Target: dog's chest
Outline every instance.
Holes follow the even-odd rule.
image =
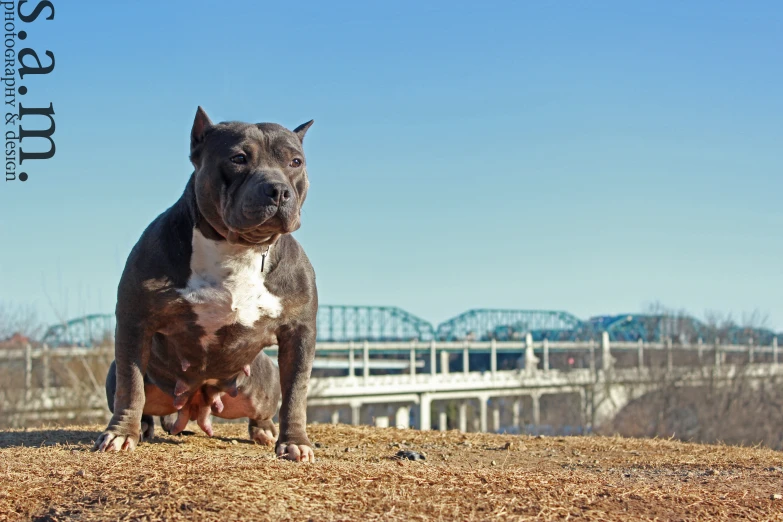
[[[191,274],[185,288],[178,291],[191,306],[197,317],[197,323],[205,330],[200,340],[204,349],[216,341],[216,333],[221,327],[238,324],[251,328],[261,317],[278,318],[282,312],[282,304],[280,298],[269,291],[264,282],[265,275],[262,271],[263,257],[259,250],[229,244],[224,241],[214,241],[206,238],[195,228],[193,234],[193,248],[190,262]]]

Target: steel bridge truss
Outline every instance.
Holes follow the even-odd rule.
[[[324,342],[371,341],[392,341],[429,340],[433,339],[433,328],[430,323],[399,308],[393,307],[355,306],[322,305],[318,309],[317,324],[317,340]]]
[[[47,329],[41,341],[51,346],[77,346],[88,347],[113,343],[115,330],[115,316],[111,314],[92,314],[68,321],[64,323],[56,324]]]
[[[775,336],[783,337],[769,329],[737,327],[713,328],[692,317],[636,314],[599,316],[583,321],[568,313],[558,311],[474,309],[466,312],[439,325],[436,329],[428,322],[399,308],[387,307],[320,305],[317,317],[317,341],[323,342],[440,341],[486,341],[492,339],[503,341],[524,340],[529,333],[534,341],[577,341],[599,340],[603,332],[607,332],[611,341],[631,341],[660,342],[667,339],[679,344],[694,344],[700,339],[705,343],[727,343],[738,345],[770,346]],[[50,327],[41,341],[51,346],[94,346],[112,343],[115,329],[115,317],[110,314],[92,314]]]
[[[722,342],[737,345],[746,345],[752,343],[758,345],[769,346],[776,335],[773,331],[768,329],[736,326],[724,327],[714,327],[688,316],[649,315],[641,314],[626,314],[614,316],[602,316],[589,319],[593,330],[597,332],[607,331],[612,341],[636,341],[640,339],[646,342],[660,342],[667,338],[678,344],[695,344],[700,339],[706,343]]]
[[[515,340],[522,339],[528,333],[532,333],[536,340],[543,338],[562,340],[563,336],[569,337],[580,332],[583,328],[583,322],[576,317],[566,312],[556,311],[486,309],[472,309],[439,325],[436,334],[437,339],[450,341],[463,340],[487,340],[493,338],[500,340]]]

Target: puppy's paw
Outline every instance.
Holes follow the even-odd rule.
[[[278,437],[278,430],[270,418],[265,420],[257,421],[250,421],[249,430],[250,439],[259,444],[273,447]]]
[[[314,452],[311,446],[303,444],[296,444],[282,443],[277,446],[276,455],[280,459],[290,460],[300,462],[315,462]]]
[[[141,427],[141,433],[139,442],[149,441],[154,438],[154,418],[145,416],[142,420]]]
[[[175,413],[165,416],[160,416],[159,418],[161,426],[164,432],[170,435],[176,423],[177,417],[178,417],[177,413]]]

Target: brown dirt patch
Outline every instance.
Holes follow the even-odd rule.
[[[271,448],[249,444],[244,425],[216,424],[216,436],[210,439],[202,434],[178,437],[159,435],[130,454],[95,454],[88,451],[102,427],[95,426],[1,432],[0,437],[0,520],[486,520],[727,520],[732,519],[783,520],[783,481],[783,453],[765,449],[689,444],[666,440],[641,440],[610,437],[546,437],[428,432],[364,427],[313,425],[309,429],[318,460],[314,465],[275,461]],[[393,460],[400,448],[426,453],[426,461]]]

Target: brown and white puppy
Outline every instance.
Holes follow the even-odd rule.
[[[118,290],[115,357],[106,380],[107,397],[113,416],[105,432],[96,440],[95,450],[133,450],[138,442],[153,435],[153,416],[158,416],[169,433],[181,432],[189,420],[196,420],[207,434],[213,435],[209,417],[248,418],[250,439],[276,447],[277,456],[299,461],[314,461],[314,453],[306,432],[306,399],[315,348],[317,296],[314,271],[300,244],[289,234],[301,225],[301,210],[309,186],[302,143],[311,121],[291,131],[272,123],[213,123],[199,106],[191,133],[191,160],[195,169],[180,199],[148,226],[129,256]],[[275,344],[279,346],[278,368],[262,350]],[[272,420],[282,396],[279,434]]]

